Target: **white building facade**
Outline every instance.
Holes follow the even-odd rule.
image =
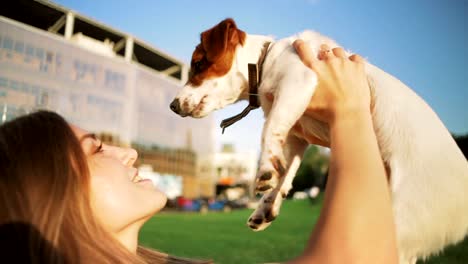
[[[85,35],[87,30],[92,33],[101,26],[96,22],[49,2],[37,1],[28,1],[40,8],[49,8],[58,14],[57,22],[46,30],[0,15],[0,123],[37,109],[47,109],[57,111],[70,122],[94,132],[104,132],[118,137],[121,142],[128,145],[135,143],[173,148],[185,148],[187,133],[191,133],[193,139],[192,148],[199,155],[209,155],[214,152],[214,119],[210,117],[198,120],[184,119],[171,112],[169,108],[170,103],[187,78],[187,65],[130,36],[102,26],[114,40],[101,41]],[[77,32],[80,28],[74,29],[73,24],[80,25],[85,32]],[[154,55],[154,60],[150,62],[151,55]]]

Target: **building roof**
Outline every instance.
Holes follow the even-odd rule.
[[[125,56],[126,38],[133,38],[133,53],[131,57],[131,61],[138,63],[179,80],[183,80],[184,63],[176,59],[139,39],[118,30],[112,28],[67,8],[61,6],[52,2],[43,0],[14,0],[0,8],[0,15],[58,35],[65,36],[65,27],[66,17],[68,13],[72,13],[74,17],[73,34],[81,32],[84,35],[100,41],[110,40],[115,43],[114,52],[118,55]]]

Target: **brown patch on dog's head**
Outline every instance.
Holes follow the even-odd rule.
[[[233,19],[228,18],[224,20],[217,25],[201,34],[201,43],[196,48],[192,55],[190,74],[188,83],[194,86],[200,86],[204,80],[222,76],[229,72],[232,65],[236,48],[238,44],[243,45],[245,40],[246,33],[238,29]]]

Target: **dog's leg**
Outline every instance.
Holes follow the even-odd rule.
[[[261,199],[258,207],[249,218],[248,223],[247,223],[249,227],[256,231],[264,230],[279,214],[280,208],[283,200],[287,195],[292,186],[293,180],[301,162],[303,154],[308,144],[307,142],[294,136],[289,135],[285,144],[285,154],[288,165],[288,170],[285,176],[281,178],[277,187],[270,192],[265,194]]]
[[[279,182],[286,172],[286,165],[285,156],[283,150],[287,136],[293,126],[303,114],[315,89],[317,82],[316,74],[305,66],[298,59],[297,63],[292,65],[285,76],[284,74],[278,83],[274,101],[271,110],[266,119],[262,137],[262,149],[259,169],[256,179],[256,191],[261,193],[276,188]]]

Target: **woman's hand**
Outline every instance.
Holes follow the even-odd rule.
[[[306,114],[318,120],[331,124],[337,119],[348,118],[353,118],[355,114],[370,113],[370,92],[366,75],[364,71],[364,60],[358,55],[353,55],[348,58],[342,48],[334,48],[331,51],[327,45],[322,45],[319,52],[317,59],[313,57],[310,48],[301,40],[296,40],[293,45],[304,64],[313,70],[318,75],[318,85],[307,109]]]
[[[340,47],[330,50],[327,45],[322,45],[317,58],[314,58],[310,49],[302,40],[298,39],[292,44],[304,64],[313,70],[318,75],[318,84],[315,92],[304,114],[331,125],[337,119],[352,119],[357,117],[362,114],[370,113],[371,97],[366,75],[364,71],[364,60],[358,55],[353,55],[348,58]],[[317,138],[303,129],[301,125],[298,123],[292,128],[299,133],[311,144],[319,145],[329,147],[329,144]],[[267,98],[273,100],[271,93]]]

